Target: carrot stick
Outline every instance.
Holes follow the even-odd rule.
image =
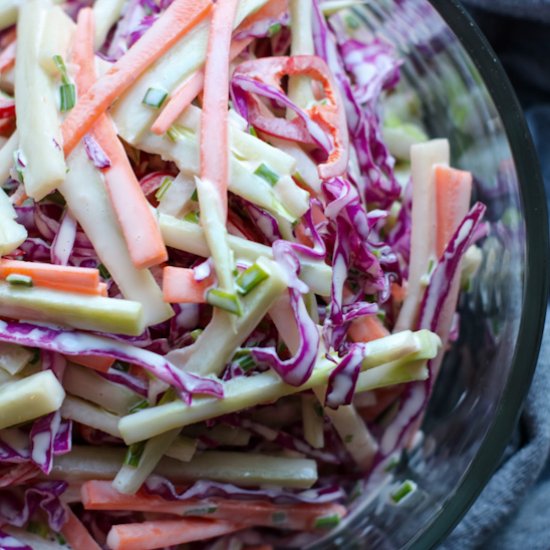
[[[87,530],[70,508],[67,505],[66,510],[68,518],[61,531],[61,533],[72,548],[80,550],[101,550],[101,548],[95,541]]]
[[[99,274],[98,269],[56,265],[36,262],[30,262],[15,260],[2,259],[0,262],[0,279],[4,279],[11,274],[18,274],[31,277],[34,285],[45,287],[57,290],[62,290],[87,294],[97,295],[101,293]]]
[[[472,184],[472,177],[471,173],[454,169],[443,165],[439,165],[434,168],[435,174],[436,208],[437,220],[436,248],[438,257],[442,254],[448,242],[456,230],[458,226],[468,211],[471,196]]]
[[[128,248],[132,261],[137,268],[144,269],[166,261],[167,253],[157,221],[142,191],[123,146],[117,136],[115,126],[107,115],[100,115],[93,129],[92,134],[110,160],[111,166],[103,170],[107,191]],[[79,67],[76,80],[79,89],[93,89],[95,60],[93,47],[94,33],[93,11],[89,8],[80,11],[75,36],[78,37],[73,46],[72,62]]]
[[[383,324],[381,320],[375,315],[369,315],[352,321],[348,333],[353,341],[358,342],[369,342],[389,335],[389,332]]]
[[[116,525],[111,528],[107,537],[107,546],[113,550],[149,550],[155,548],[162,548],[197,541],[205,540],[231,533],[243,529],[242,525],[232,522],[206,520],[202,519],[183,519],[179,520],[166,520],[148,521],[140,523]]]
[[[87,92],[70,112],[62,127],[65,154],[68,156],[101,115],[133,84],[138,77],[163,55],[182,37],[204,19],[209,12],[212,5],[211,0],[175,0],[170,6],[141,39],[134,44],[127,53],[116,62]]]
[[[204,85],[204,70],[199,70],[183,83],[174,91],[166,105],[151,127],[151,131],[157,135],[161,135],[167,132],[170,127],[175,123],[177,119],[199,94],[202,90]],[[250,44],[252,38],[232,42],[229,59],[232,61]]]
[[[233,520],[236,516],[244,526],[265,526],[304,531],[315,530],[317,519],[329,517],[343,518],[347,510],[339,504],[298,504],[280,505],[267,501],[242,500],[238,501],[223,498],[193,499],[177,501],[169,501],[157,496],[140,493],[136,495],[127,495],[117,492],[109,481],[89,481],[82,484],[81,495],[83,506],[89,510],[99,510],[122,511],[130,510],[155,513],[166,513],[185,516],[201,515],[208,514],[209,518],[220,520]]]
[[[79,355],[67,357],[71,362],[87,367],[100,372],[106,373],[109,369],[116,361],[112,358],[100,356],[77,356]]]
[[[172,267],[168,266],[163,269],[163,291],[164,301],[170,303],[194,303],[198,304],[206,302],[206,294],[207,290],[215,285],[215,277],[211,276],[201,281],[196,281],[194,277],[194,271],[191,269]]]

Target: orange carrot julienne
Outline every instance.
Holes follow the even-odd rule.
[[[212,7],[212,0],[175,0],[164,13],[144,35],[81,97],[76,105],[69,113],[62,126],[65,153],[67,157],[98,119],[135,81],[144,72],[188,32],[204,19]]]
[[[162,548],[196,541],[205,540],[224,535],[243,529],[243,526],[238,523],[218,520],[217,521],[201,519],[181,519],[177,520],[166,520],[148,521],[141,523],[114,525],[107,536],[107,547],[113,550],[149,550],[153,548]]]
[[[196,281],[194,277],[194,270],[168,266],[163,269],[163,297],[165,302],[172,303],[194,303],[198,304],[206,302],[206,294],[207,290],[215,285],[215,278],[213,275],[201,281]]]
[[[138,181],[122,144],[118,138],[115,127],[108,115],[100,115],[91,133],[110,160],[111,165],[103,170],[106,188],[134,265],[140,269],[151,267],[167,260],[167,253],[158,224]],[[92,9],[85,9],[80,11],[77,23],[76,39],[73,43],[72,60],[78,68],[75,80],[80,90],[89,90],[95,80],[94,63],[94,23]]]
[[[44,263],[2,259],[0,262],[0,279],[4,279],[11,274],[18,274],[28,276],[32,278],[35,285],[61,290],[91,294],[99,294],[100,288],[99,272],[98,269],[56,265]]]
[[[348,333],[351,339],[356,342],[368,342],[388,336],[389,332],[383,324],[381,320],[375,315],[369,315],[352,321]]]
[[[201,92],[204,85],[204,70],[199,70],[179,86],[174,91],[166,105],[151,127],[151,131],[157,135],[161,135],[167,132],[170,127],[175,123],[177,119]],[[230,60],[235,59],[246,47],[253,40],[251,38],[238,41],[232,41],[230,53]]]
[[[66,510],[68,519],[62,528],[61,533],[72,548],[80,550],[101,550],[101,547],[97,544],[93,538],[71,509],[67,505]]]
[[[79,365],[87,367],[100,372],[106,373],[109,369],[116,361],[112,358],[100,356],[80,356],[68,356],[68,360]]]
[[[201,124],[200,155],[201,179],[210,181],[217,189],[220,197],[225,220],[227,216],[228,158],[228,130],[227,126],[229,87],[229,54],[233,22],[239,0],[218,0],[214,8],[209,33],[208,48],[205,67],[203,109]]]
[[[322,518],[337,516],[342,519],[346,514],[346,510],[342,505],[332,503],[316,504],[303,503],[282,505],[263,500],[237,501],[229,499],[213,497],[206,500],[192,499],[177,501],[169,501],[157,496],[140,493],[131,496],[120,493],[113,488],[109,481],[87,481],[82,485],[81,492],[82,502],[86,510],[125,511],[130,510],[155,513],[165,513],[183,516],[201,516],[208,512],[208,518],[220,520],[231,520],[238,516],[241,523],[247,526],[264,526],[303,531],[310,531],[316,529],[316,521]]]
[[[472,176],[470,172],[462,171],[443,165],[439,165],[434,168],[435,176],[436,213],[437,217],[436,251],[438,256],[441,256],[447,244],[467,212],[470,202],[472,186]]]

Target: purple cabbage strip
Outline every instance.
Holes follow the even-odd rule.
[[[277,240],[272,246],[273,254],[274,258],[285,274],[287,278],[289,288],[303,294],[309,292],[309,287],[302,281],[298,278],[301,268],[300,260],[294,250],[293,243],[283,240]]]
[[[31,450],[31,459],[47,476],[51,471],[53,466],[54,446],[54,441],[60,427],[61,419],[61,413],[57,411],[41,417],[34,422],[30,432]]]
[[[171,501],[178,500],[185,500],[193,498],[202,499],[213,497],[229,498],[235,500],[268,500],[278,504],[305,503],[322,504],[342,501],[345,497],[345,493],[339,486],[335,485],[298,492],[293,492],[277,488],[263,489],[244,489],[230,484],[207,481],[198,481],[182,493],[178,493],[174,485],[168,480],[159,476],[151,475],[144,484],[145,490],[149,493]]]
[[[89,133],[84,136],[84,146],[87,154],[89,158],[96,168],[101,169],[109,168],[111,166],[111,162],[109,158],[104,151],[100,145]]]
[[[5,463],[18,464],[28,462],[30,458],[30,453],[29,448],[17,449],[0,438],[0,464]]]
[[[219,398],[223,397],[223,387],[220,382],[213,379],[201,377],[181,371],[175,367],[163,357],[147,350],[137,348],[129,344],[103,337],[76,331],[70,331],[57,328],[32,324],[0,321],[0,341],[54,351],[67,355],[92,355],[108,357],[138,365],[160,379],[176,388],[185,402],[190,403],[190,394],[207,394]]]
[[[297,290],[289,289],[290,301],[300,338],[298,350],[294,356],[286,360],[280,359],[275,348],[251,348],[252,357],[258,362],[265,364],[277,372],[286,383],[295,386],[300,386],[308,380],[315,365],[320,343],[320,336],[316,325],[309,315],[302,298]]]
[[[72,253],[76,238],[77,230],[77,223],[75,219],[69,211],[65,209],[58,231],[55,236],[50,250],[51,260],[52,264],[61,265],[67,265],[70,257]]]
[[[31,547],[22,542],[10,535],[0,529],[0,548],[3,550],[33,550]]]
[[[199,282],[204,280],[208,278],[213,274],[214,270],[214,266],[211,258],[209,258],[193,268],[194,275],[194,279]]]
[[[401,189],[393,173],[394,160],[390,155],[382,140],[378,117],[371,105],[363,110],[356,98],[339,52],[336,38],[330,29],[320,8],[318,0],[313,0],[313,36],[316,54],[326,61],[341,90],[352,143],[354,144],[360,166],[365,179],[357,182],[363,201],[375,202],[386,208],[400,195]]]
[[[53,448],[54,455],[57,456],[69,453],[72,448],[72,432],[73,424],[72,420],[62,419],[54,439]]]
[[[61,382],[67,365],[67,361],[64,356],[58,353],[47,350],[41,350],[40,356],[41,358],[41,364],[42,370],[51,370]]]
[[[315,144],[328,154],[332,150],[332,145],[330,139],[324,130],[315,122],[300,108],[286,96],[284,92],[273,86],[257,80],[246,75],[236,73],[231,80],[231,94],[234,106],[238,113],[250,123],[248,110],[247,97],[252,94],[256,94],[267,99],[271,100],[282,107],[292,110],[304,124]],[[283,135],[279,135],[283,139],[288,139]]]
[[[383,39],[375,38],[369,44],[353,39],[347,39],[341,43],[340,50],[345,67],[353,75],[355,96],[357,101],[363,104],[378,100],[384,90],[393,89],[398,83],[400,79],[400,68],[401,62],[397,57],[394,47]]]
[[[441,258],[431,274],[430,281],[421,303],[418,325],[418,329],[427,329],[437,333],[442,310],[449,293],[453,279],[459,275],[460,260],[470,245],[487,207],[478,202],[473,206],[456,231],[446,247]],[[383,459],[402,446],[416,422],[420,418],[428,403],[433,383],[432,375],[433,369],[433,361],[428,361],[428,368],[430,375],[426,381],[413,383],[408,385],[401,399],[399,410],[395,418],[384,434],[380,446],[380,453]]]
[[[280,17],[267,18],[257,22],[253,25],[239,32],[234,34],[233,39],[238,41],[250,38],[264,38],[270,36],[272,33],[273,27],[277,25],[286,26],[290,24],[290,17],[288,12],[284,12]]]
[[[340,405],[348,405],[352,403],[353,398],[357,381],[361,368],[361,364],[366,356],[366,347],[362,344],[354,344],[350,349],[346,356],[342,359],[336,368],[330,372],[325,400],[325,405],[333,409],[337,409]]]
[[[276,241],[282,238],[277,221],[273,215],[266,211],[247,201],[245,202],[244,207],[247,213],[254,224],[259,230],[265,238],[268,243],[272,244]]]
[[[64,506],[59,497],[64,493],[68,486],[67,481],[44,481],[35,484],[25,489],[23,499],[19,498],[19,493],[18,489],[0,490],[0,524],[4,523],[18,527],[24,527],[38,509],[46,513],[49,526],[54,532],[59,532],[67,520],[67,514]]]
[[[97,372],[98,375],[111,382],[124,386],[138,394],[146,398],[148,394],[148,385],[145,381],[126,372],[114,368],[110,368],[107,373]]]

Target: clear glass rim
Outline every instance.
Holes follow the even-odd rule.
[[[420,550],[435,547],[456,525],[478,496],[497,467],[518,419],[523,401],[527,395],[536,366],[543,333],[550,281],[548,263],[550,257],[547,204],[539,162],[523,112],[510,82],[496,55],[476,23],[457,0],[428,0],[455,34],[477,68],[501,118],[514,161],[525,218],[526,234],[526,249],[525,282],[523,294],[524,305],[521,315],[518,337],[510,373],[493,421],[475,457],[453,495],[426,527],[408,544],[409,548]]]

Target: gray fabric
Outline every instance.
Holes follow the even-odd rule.
[[[446,550],[486,549],[491,550],[546,550],[550,547],[550,401],[550,310],[549,310],[539,362],[519,425],[499,468],[465,517],[441,546]],[[550,26],[543,23],[545,19],[550,23],[550,1],[540,0],[468,0],[469,4],[482,5],[492,11],[502,11],[507,17],[498,17],[483,11],[475,11],[478,20],[501,59],[526,109],[526,116],[539,154],[548,198],[550,195],[550,60]],[[539,19],[536,23],[511,18],[508,14],[525,15]]]

